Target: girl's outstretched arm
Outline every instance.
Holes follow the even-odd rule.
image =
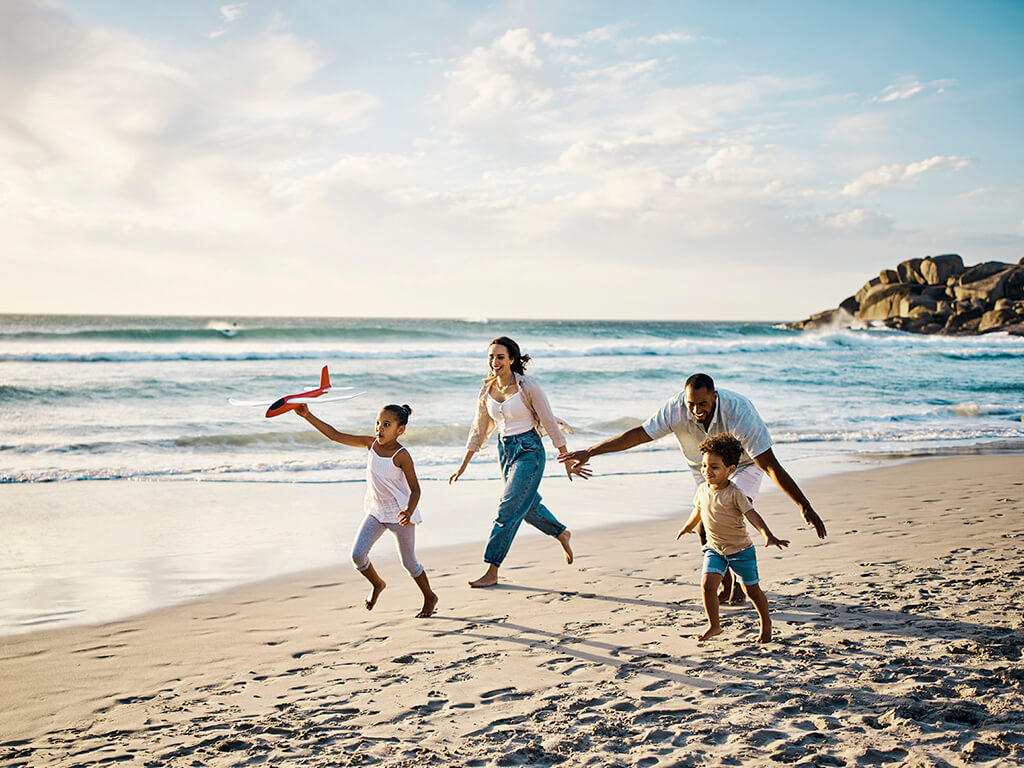
[[[326,437],[331,440],[348,446],[369,449],[375,440],[374,436],[356,435],[341,432],[312,414],[304,403],[296,406],[294,413],[303,418]]]
[[[410,488],[410,495],[407,507],[399,512],[399,523],[404,526],[409,524],[411,518],[418,504],[421,495],[421,491],[416,474],[413,461],[409,451],[400,451],[395,458],[395,465],[402,470]]]

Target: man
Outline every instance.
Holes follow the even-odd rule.
[[[567,453],[559,457],[559,461],[573,467],[581,466],[597,455],[623,451],[674,433],[697,484],[704,482],[700,472],[701,455],[698,446],[707,436],[728,432],[738,438],[744,450],[732,480],[752,501],[756,498],[764,474],[768,475],[800,508],[805,521],[815,529],[819,538],[826,537],[825,525],[797,484],[779,462],[772,449],[772,440],[764,423],[753,404],[743,396],[727,390],[716,390],[712,377],[698,372],[687,379],[684,390],[670,399],[643,424],[584,450]],[[743,600],[737,584],[732,598]]]

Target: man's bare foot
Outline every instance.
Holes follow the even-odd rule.
[[[705,632],[698,636],[698,641],[704,641],[716,636],[722,633],[721,625],[717,627],[709,627]]]
[[[475,588],[480,588],[493,586],[498,583],[498,569],[495,565],[490,565],[484,575],[473,581],[469,581],[469,586]]]
[[[438,598],[436,594],[432,593],[432,594],[424,598],[424,603],[420,612],[416,616],[416,618],[427,618],[433,615],[438,602]]]
[[[571,532],[566,528],[557,538],[563,549],[565,558],[567,564],[571,565],[575,559],[570,544]]]
[[[368,611],[373,609],[380,595],[387,585],[382,580],[379,584],[375,584],[372,586],[372,590],[368,598],[363,603]]]

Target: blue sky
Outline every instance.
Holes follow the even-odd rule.
[[[969,264],[1024,256],[1024,169],[1020,138],[1024,112],[1024,3],[713,2],[337,2],[143,3],[108,0],[8,0],[0,8],[0,228],[6,279],[0,287],[0,311],[241,315],[262,314],[790,320],[835,305],[881,268],[928,254],[959,252]]]

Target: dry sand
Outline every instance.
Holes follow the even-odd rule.
[[[693,638],[704,622],[699,593],[699,556],[695,539],[674,541],[686,504],[672,520],[578,532],[576,563],[566,567],[556,542],[542,537],[520,537],[502,570],[502,586],[470,591],[465,582],[481,574],[481,545],[420,553],[442,602],[435,618],[417,621],[418,590],[391,557],[378,560],[388,587],[372,614],[362,607],[367,584],[348,564],[246,587],[117,623],[0,638],[0,766],[81,766],[114,763],[145,766],[548,766],[750,766],[761,765],[872,766],[1018,765],[1024,763],[1023,628],[1024,458],[1017,455],[921,460],[816,480],[804,486],[831,531],[822,544],[802,525],[792,504],[779,493],[764,493],[757,506],[777,534],[794,540],[783,554],[758,548],[762,582],[774,612],[776,641],[763,648],[754,643],[758,619],[752,607],[723,608],[724,634],[702,645]],[[585,490],[546,481],[545,498],[570,523],[572,503],[668,506],[664,476],[592,479]]]

